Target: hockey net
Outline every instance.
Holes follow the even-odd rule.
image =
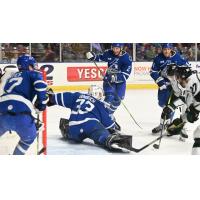
[[[40,152],[41,155],[47,155],[47,110],[46,110],[40,114],[39,119],[43,122],[43,126],[42,131],[40,131],[38,136],[30,147],[26,153],[26,155],[36,155]],[[7,132],[0,137],[0,155],[12,155],[13,152],[20,138],[19,137],[14,131],[10,132]],[[46,83],[47,81],[46,76],[46,72],[44,71],[42,71],[43,78]]]

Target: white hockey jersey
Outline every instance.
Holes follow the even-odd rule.
[[[188,82],[185,89],[186,89],[186,92],[188,96],[187,99],[187,101],[190,101],[186,104],[193,103],[195,107],[195,109],[196,109],[200,111],[200,73],[196,73],[192,74],[188,79],[187,78]]]
[[[6,82],[14,73],[18,72],[18,68],[16,67],[15,69],[14,65],[12,68],[6,68],[5,67],[4,72],[1,78],[0,79],[0,96],[4,94],[4,87]]]

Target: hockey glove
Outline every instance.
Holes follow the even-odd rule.
[[[184,126],[186,122],[182,122],[184,121],[180,118],[176,118],[172,123],[168,125],[167,130],[168,134],[171,135],[176,135],[180,134],[180,133]]]
[[[173,111],[174,113],[174,111],[173,107],[169,106],[165,106],[167,107],[164,107],[161,117],[161,118],[167,120],[168,118],[169,120]]]
[[[91,61],[95,60],[96,56],[95,53],[91,52],[87,52],[86,54],[86,58]]]
[[[188,122],[193,123],[199,119],[199,111],[195,109],[194,105],[192,103],[189,108],[189,109],[186,110],[186,113]]]
[[[49,107],[55,105],[54,101],[53,100],[54,93],[52,89],[50,88],[48,88],[47,91],[48,100],[47,105]]]
[[[36,100],[34,104],[34,105],[37,111],[38,110],[40,112],[44,111],[46,108],[47,103],[49,102],[49,98],[48,91],[52,89],[47,89],[46,96],[45,95],[45,100],[41,100],[37,99]]]
[[[125,76],[124,78],[123,74],[119,73],[117,74],[109,74],[104,77],[104,81],[107,81],[111,83],[121,83],[125,82]]]
[[[159,78],[157,80],[161,79],[159,80],[161,81],[157,81],[157,84],[160,90],[168,89],[167,88],[167,86],[165,80],[164,81],[162,77]]]

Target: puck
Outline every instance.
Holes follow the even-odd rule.
[[[154,144],[153,146],[155,149],[159,149],[159,145],[158,144]]]

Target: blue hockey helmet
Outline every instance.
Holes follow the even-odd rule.
[[[19,56],[18,60],[17,61],[17,65],[19,70],[29,70],[29,66],[31,66],[35,69],[37,68],[37,64],[36,60],[31,56],[26,54],[24,55]]]
[[[172,43],[163,43],[162,45],[162,49],[167,48],[172,49],[173,47]]]
[[[117,47],[122,49],[124,45],[124,43],[112,43],[111,48],[116,47]]]

